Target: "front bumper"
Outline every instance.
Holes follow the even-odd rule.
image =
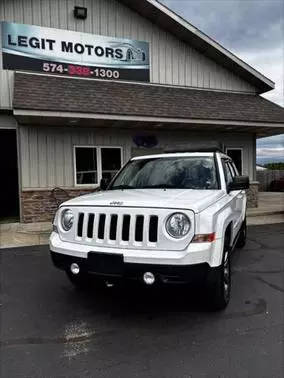
[[[51,251],[51,257],[53,262],[56,267],[65,271],[69,270],[72,263],[78,264],[81,272],[97,275],[106,280],[129,279],[143,282],[143,277],[144,273],[149,272],[153,273],[155,277],[156,283],[170,284],[189,283],[197,283],[204,282],[208,274],[211,269],[207,263],[191,265],[169,265],[147,264],[127,263],[123,261],[123,255],[118,255],[102,254],[92,252],[88,253],[88,257],[84,258],[56,253]],[[103,264],[97,258],[102,257]],[[109,257],[108,260],[104,258]]]
[[[62,241],[57,233],[53,232],[50,238],[50,247],[51,255],[54,265],[59,268],[65,270],[70,270],[71,263],[77,263],[80,267],[81,271],[98,275],[114,279],[119,278],[142,280],[144,273],[150,272],[155,275],[156,281],[166,283],[188,283],[204,281],[210,272],[216,267],[220,265],[220,257],[222,249],[222,240],[218,239],[211,243],[191,243],[184,251],[169,251],[153,249],[149,250],[132,249],[120,248],[103,247]]]
[[[101,245],[84,244],[62,241],[58,233],[52,232],[50,239],[50,250],[56,253],[80,258],[87,259],[89,252],[96,252],[108,254],[122,254],[125,263],[142,264],[166,265],[183,266],[201,264],[205,263],[212,267],[216,267],[220,265],[222,260],[223,243],[222,239],[218,239],[211,243],[190,243],[186,249],[179,251],[172,251],[153,249],[142,250],[138,248],[132,249],[125,248],[122,244],[121,248],[105,247],[99,246]]]

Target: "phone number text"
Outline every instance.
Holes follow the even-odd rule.
[[[73,65],[68,65],[52,63],[48,63],[44,62],[42,68],[44,72],[67,74],[72,76],[91,77],[103,78],[114,79],[119,79],[120,75],[119,71],[108,68],[93,68],[85,66]]]

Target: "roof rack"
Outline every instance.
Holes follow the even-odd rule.
[[[222,144],[218,142],[209,141],[205,143],[198,143],[198,142],[179,145],[173,146],[167,146],[164,150],[165,153],[176,153],[197,152],[220,152],[224,153],[225,148]]]

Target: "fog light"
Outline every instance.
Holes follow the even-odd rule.
[[[80,270],[80,268],[78,264],[74,263],[72,263],[70,267],[71,272],[75,275],[79,274]]]
[[[148,285],[152,285],[155,281],[155,277],[153,273],[149,272],[145,272],[147,273],[144,273],[143,278],[144,282]]]

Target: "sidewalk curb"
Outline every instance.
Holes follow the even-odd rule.
[[[247,212],[247,216],[248,218],[262,216],[275,215],[279,215],[284,214],[284,210],[276,211],[271,211],[267,210],[269,211],[262,211],[258,213],[257,212],[253,213]]]

